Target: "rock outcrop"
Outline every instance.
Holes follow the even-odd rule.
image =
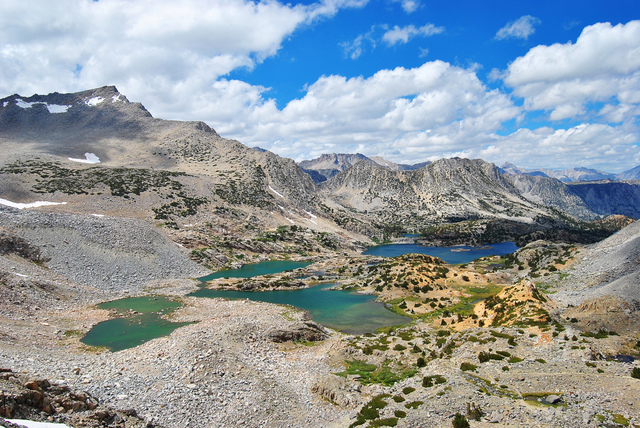
[[[158,427],[152,423],[139,418],[135,410],[116,410],[100,405],[97,399],[86,392],[72,389],[60,381],[51,381],[47,379],[32,378],[22,373],[15,373],[10,369],[0,369],[0,418],[15,419],[62,423],[89,428],[108,427],[148,428]]]

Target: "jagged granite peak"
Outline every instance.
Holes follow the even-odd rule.
[[[309,174],[316,183],[321,183],[350,167],[356,163],[362,161],[370,163],[374,163],[394,171],[416,170],[422,168],[432,162],[428,161],[412,165],[404,164],[399,164],[385,159],[379,156],[370,157],[357,153],[355,154],[324,154],[317,158],[312,160],[301,161],[299,165],[305,172]]]
[[[426,166],[432,162],[428,161],[415,164],[401,164],[395,163],[384,158],[380,156],[375,156],[370,158],[372,160],[380,165],[390,169],[398,171],[407,170],[413,170],[422,168]]]
[[[522,197],[518,190],[506,177],[501,174],[496,166],[483,160],[475,160],[454,158],[438,160],[421,169],[410,171],[393,171],[376,164],[361,162],[342,172],[321,185],[322,190],[345,206],[357,211],[372,213],[376,212],[380,220],[404,217],[407,222],[412,218],[432,222],[455,219],[494,218],[516,219],[520,221],[531,221],[539,215],[550,215],[544,208]]]
[[[379,165],[392,170],[397,171],[404,170],[407,168],[404,168],[400,165],[391,161],[387,160],[380,156],[375,156],[370,158],[372,160],[378,164]]]
[[[323,154],[318,158],[311,160],[305,160],[298,163],[303,169],[313,169],[317,170],[322,169],[337,169],[342,171],[354,164],[361,161],[371,161],[371,159],[361,154],[358,153],[354,154]]]
[[[323,182],[356,163],[362,161],[371,163],[375,162],[364,155],[356,153],[357,154],[323,154],[318,158],[311,160],[305,160],[298,163],[302,170],[308,173],[315,182],[319,183]]]
[[[539,170],[533,170],[531,171],[517,167],[516,165],[508,162],[505,162],[499,169],[503,174],[514,175],[522,175],[535,176],[548,177],[548,175],[543,172]]]

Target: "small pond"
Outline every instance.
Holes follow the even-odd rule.
[[[134,347],[146,342],[152,339],[168,335],[174,330],[189,323],[178,323],[169,321],[160,317],[178,309],[181,304],[162,297],[141,297],[137,298],[127,298],[103,303],[97,306],[102,309],[115,309],[121,317],[97,323],[80,341],[91,346],[107,347],[113,352]]]
[[[363,255],[370,255],[388,257],[395,257],[410,253],[424,254],[437,257],[450,264],[461,264],[468,263],[478,258],[493,255],[505,255],[515,252],[518,248],[514,242],[502,242],[479,247],[462,246],[446,247],[428,247],[415,244],[391,244],[372,247],[363,252]]]
[[[351,291],[335,290],[328,290],[333,284],[312,287],[305,289],[286,291],[249,292],[201,289],[190,296],[216,298],[243,299],[273,303],[291,305],[308,311],[314,321],[331,328],[350,334],[362,334],[373,331],[378,328],[410,322],[410,318],[396,314],[388,310],[379,302],[375,301],[376,296],[360,294]]]

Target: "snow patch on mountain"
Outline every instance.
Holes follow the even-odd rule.
[[[38,201],[30,203],[17,203],[4,199],[0,198],[0,205],[3,205],[19,209],[31,208],[44,206],[59,205],[65,204],[68,202],[60,202]]]
[[[47,110],[48,108],[49,113],[66,113],[71,106],[69,105],[54,105],[56,104],[50,105],[46,104]]]
[[[284,199],[284,196],[278,192],[269,185],[268,184],[268,188],[274,193]]]
[[[70,156],[68,159],[75,162],[86,163],[93,164],[100,163],[100,160],[98,156],[97,156],[93,153],[85,153],[85,159],[76,158],[72,158]]]
[[[89,106],[95,106],[98,104],[102,103],[104,100],[104,98],[102,97],[94,97],[85,101],[85,105],[86,104]]]

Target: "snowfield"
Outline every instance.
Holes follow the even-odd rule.
[[[39,105],[37,104],[44,105],[48,109],[49,113],[66,113],[71,106],[69,105],[56,105],[54,104],[50,105],[46,103],[40,102],[27,102],[21,99],[16,99],[16,105],[21,108],[26,109],[30,108],[34,105]],[[3,103],[3,107],[7,106],[8,102]]]

